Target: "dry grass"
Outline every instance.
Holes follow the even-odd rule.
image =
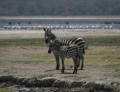
[[[55,63],[55,60],[53,54],[48,54],[47,52],[47,48],[41,47],[35,46],[37,47],[25,47],[26,49],[23,48],[23,47],[17,48],[19,47],[3,48],[1,49],[0,58],[0,62],[8,62],[25,63],[40,63],[42,62]],[[86,50],[85,59],[85,64],[88,65],[99,65],[97,66],[101,65],[116,66],[116,67],[120,65],[120,48],[118,47],[88,47],[90,48]],[[70,59],[66,59],[65,62],[67,64],[72,65],[72,60]],[[5,49],[7,50],[4,50]]]
[[[0,92],[14,92],[12,90],[5,88],[0,88]]]
[[[85,58],[87,66],[88,65],[111,65],[111,66],[116,64],[120,64],[119,60],[120,62],[120,48],[118,47],[97,47],[99,48],[94,47],[89,49],[86,51],[86,55]]]
[[[0,57],[0,74],[3,75],[12,75],[26,77],[37,78],[52,77],[56,77],[61,78],[67,80],[71,79],[72,80],[83,80],[83,79],[92,81],[101,79],[103,80],[107,80],[104,78],[110,79],[109,82],[111,79],[109,78],[114,78],[112,79],[116,81],[116,78],[119,79],[120,69],[120,48],[118,47],[113,46],[111,47],[99,47],[91,46],[86,50],[85,59],[85,67],[83,71],[79,70],[77,75],[72,75],[73,69],[73,63],[72,59],[66,59],[65,61],[66,71],[65,69],[65,74],[61,74],[60,71],[56,71],[55,68],[55,60],[53,54],[48,54],[47,52],[47,48],[45,47],[33,46],[35,47],[18,47],[14,46],[16,47],[8,47],[10,48],[2,47],[0,49],[1,50]]]

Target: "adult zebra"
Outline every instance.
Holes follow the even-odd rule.
[[[67,58],[72,58],[74,63],[74,67],[73,74],[77,73],[78,66],[80,61],[79,62],[79,58],[83,60],[81,61],[84,62],[83,56],[84,58],[82,48],[81,51],[77,45],[63,46],[61,42],[57,40],[51,40],[49,44],[49,48],[48,53],[51,53],[52,50],[53,54],[55,51],[57,55],[58,54],[60,57],[62,61],[62,67],[61,72],[64,73],[64,67],[65,69],[64,64],[64,59]],[[83,68],[83,65],[81,65],[81,68]]]
[[[63,40],[61,42],[62,43],[62,46],[69,46],[69,45],[75,45],[78,46],[79,49],[79,53],[81,51],[82,48],[83,53],[85,54],[85,41],[82,38],[73,38],[68,40]],[[54,40],[56,39],[56,36],[51,32],[51,29],[48,29],[48,28],[43,28],[44,31],[45,31],[45,42],[46,42],[46,44],[49,44],[51,40],[53,41]],[[60,63],[59,63],[59,55],[56,52],[53,52],[54,56],[56,60],[56,70],[59,70],[59,67],[60,67]],[[84,66],[84,62],[82,62],[82,66]],[[81,67],[81,71],[83,69],[83,67]],[[80,60],[80,57],[79,57],[79,60]],[[79,64],[78,64],[78,67],[79,67]],[[79,62],[80,63],[80,62]]]
[[[50,41],[51,40],[55,40],[56,38],[56,37],[51,31],[51,29],[45,28],[42,29],[45,31],[45,42],[47,45]]]

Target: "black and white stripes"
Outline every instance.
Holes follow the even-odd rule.
[[[65,53],[63,55],[66,57],[71,57],[73,54],[75,57],[75,52],[77,57],[78,57],[78,61],[80,61],[81,58],[82,60],[82,64],[81,69],[83,69],[84,62],[83,64],[84,59],[83,55],[85,52],[85,41],[81,38],[72,38],[68,40],[67,39],[59,41],[58,42],[59,42],[59,46],[61,46],[61,50],[58,54],[58,50],[56,54],[56,51],[54,51],[53,52],[54,55],[56,60],[56,69],[58,70],[60,65],[59,62],[59,57],[61,56],[60,53]],[[45,35],[45,41],[47,44],[51,44],[52,41],[53,43],[56,39],[57,42],[56,38],[56,36],[52,33],[50,29],[45,29],[44,27]],[[79,63],[81,62],[78,62],[77,66],[79,66]],[[48,52],[51,52],[50,48]],[[78,50],[75,49],[76,47],[77,49]],[[56,47],[58,48],[57,45]],[[55,43],[54,45],[56,45]],[[53,49],[55,50],[55,48]]]
[[[83,61],[82,57],[83,59],[83,55],[82,51],[80,55],[79,52],[79,47],[75,45],[71,46],[66,46],[66,47],[61,44],[62,43],[57,40],[52,40],[54,41],[50,41],[49,46],[49,54],[51,50],[52,52],[58,54],[60,57],[62,61],[62,68],[61,72],[64,73],[64,67],[65,69],[64,64],[64,59],[67,58],[72,58],[74,63],[74,69],[73,74],[77,73],[77,70],[79,65],[80,57],[82,59],[82,63]],[[83,68],[83,65],[80,67]]]
[[[83,49],[83,53],[85,53],[85,41],[81,38],[71,38],[73,39],[66,40],[62,40],[62,44],[66,46],[69,46],[74,45],[78,46],[78,47],[80,50]]]

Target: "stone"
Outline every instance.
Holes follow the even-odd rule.
[[[12,82],[16,82],[17,79],[15,77],[11,76],[0,76],[0,82],[6,82],[11,81]]]
[[[79,82],[72,82],[71,85],[72,89],[74,87],[81,87],[87,82],[81,81]]]
[[[36,84],[35,85],[39,87],[52,87],[53,83],[57,80],[54,78],[43,78],[45,79],[36,80]]]

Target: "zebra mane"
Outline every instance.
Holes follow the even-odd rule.
[[[56,39],[56,36],[50,31],[49,35],[50,34],[51,35],[51,39],[54,40]]]
[[[50,43],[52,43],[56,44],[60,46],[62,45],[62,42],[56,39],[55,40],[51,40]]]

